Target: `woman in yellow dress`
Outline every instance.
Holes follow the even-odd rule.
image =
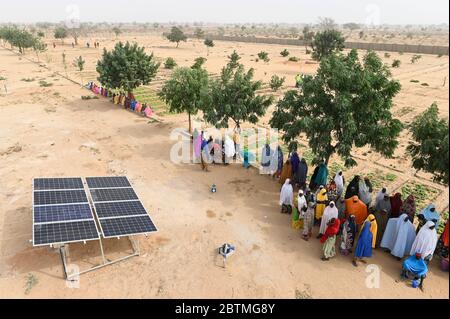
[[[328,197],[327,195],[327,191],[322,185],[321,188],[319,191],[317,195],[317,202],[315,210],[315,214],[316,222],[319,222],[321,219],[323,215],[325,209],[327,205]]]

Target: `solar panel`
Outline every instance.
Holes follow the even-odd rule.
[[[34,225],[34,245],[36,246],[67,243],[91,240],[99,238],[97,228],[94,220],[87,220],[89,221],[67,222],[59,223],[37,224]]]
[[[34,180],[34,190],[53,190],[74,189],[83,189],[83,183],[81,178],[38,178]]]
[[[74,205],[67,205],[45,206],[38,206],[34,208],[34,223],[42,223],[57,222],[75,220],[93,219],[91,208],[89,204],[76,204]]]
[[[100,203],[96,203],[95,206],[96,212],[98,217],[100,218],[117,217],[135,215],[148,215],[145,209],[140,201],[133,201],[131,202],[122,202]]]
[[[86,179],[88,186],[90,189],[99,188],[116,188],[127,187],[131,187],[131,185],[126,177],[88,177]]]
[[[126,177],[92,177],[86,179],[94,205],[96,214],[104,237],[107,238],[143,234],[157,231],[156,227]]]
[[[135,235],[158,231],[148,215],[145,216],[126,217],[120,218],[100,219],[101,226],[105,238],[117,237],[134,234]]]
[[[136,194],[132,188],[123,188],[115,189],[111,188],[109,189],[91,189],[90,191],[92,198],[94,202],[105,202],[118,201],[135,200],[139,200]]]
[[[92,240],[99,239],[99,234],[92,210],[81,178],[40,178],[34,180],[33,184],[34,188],[33,197],[33,246],[40,246]]]
[[[44,191],[34,191],[34,205],[49,205],[59,204],[82,203],[87,203],[88,201],[86,194],[84,189],[80,190],[66,190]]]

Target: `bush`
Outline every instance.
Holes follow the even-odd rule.
[[[427,83],[423,83],[420,85],[425,86],[429,86],[429,84]]]
[[[49,83],[43,80],[42,79],[39,83],[40,86],[43,87],[49,87],[53,86],[53,83]]]
[[[444,55],[442,54],[438,54],[438,56],[436,57],[440,58]]]
[[[282,57],[286,57],[289,56],[290,53],[289,52],[287,49],[284,49],[284,50],[280,52],[280,54]]]
[[[99,99],[97,96],[81,96],[81,99],[84,100]]]
[[[293,56],[292,56],[287,60],[293,62],[298,62],[299,60],[297,57]]]
[[[401,51],[400,50],[399,55],[403,55],[404,53]]]
[[[269,62],[270,60],[268,56],[269,56],[267,52],[263,51],[262,51],[258,53],[258,58],[264,61],[265,62]]]
[[[35,81],[35,78],[24,78],[22,79],[21,80],[21,81],[26,82],[31,82]]]
[[[306,54],[311,54],[311,50],[307,49],[306,50]]]
[[[165,62],[164,64],[164,68],[167,69],[172,69],[177,66],[177,64],[173,58],[169,57],[168,57]]]
[[[413,80],[415,79],[411,80],[410,81],[410,82],[414,83],[418,83],[421,81],[417,80]]]
[[[419,58],[420,60],[422,56],[420,55],[413,55],[413,57],[411,59],[411,63],[413,63],[413,64],[419,60]]]
[[[282,87],[286,79],[285,77],[280,77],[276,75],[273,75],[269,84],[270,88],[275,92]]]
[[[386,52],[384,55],[385,58],[389,58],[392,56],[390,54]]]
[[[401,61],[397,59],[393,61],[392,66],[393,68],[397,68],[400,67],[401,63]]]

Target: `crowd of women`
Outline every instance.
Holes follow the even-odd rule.
[[[382,248],[400,261],[406,257],[403,263],[402,277],[411,279],[414,286],[421,287],[428,271],[428,264],[436,253],[441,260],[443,269],[448,269],[448,220],[439,241],[437,231],[440,220],[440,215],[432,203],[417,214],[414,195],[409,195],[404,201],[400,193],[390,194],[386,188],[379,190],[374,199],[372,195],[374,191],[369,178],[356,175],[347,185],[342,170],[329,179],[329,172],[324,160],[316,168],[307,186],[308,165],[305,160],[300,158],[295,150],[289,156],[287,161],[278,166],[276,174],[282,186],[280,197],[281,213],[292,215],[292,226],[301,232],[301,237],[307,241],[312,237],[314,226],[318,227],[317,237],[323,245],[322,261],[328,261],[335,256],[337,249],[343,256],[353,255],[352,263],[356,268],[359,263],[367,263],[366,259],[372,257],[373,249]],[[294,189],[298,189],[298,195],[294,197]]]

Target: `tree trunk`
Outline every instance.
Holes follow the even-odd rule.
[[[189,127],[189,132],[191,135],[192,131],[191,118],[191,114],[192,113],[188,112]]]
[[[180,47],[179,46],[179,42],[177,42],[176,48]]]

